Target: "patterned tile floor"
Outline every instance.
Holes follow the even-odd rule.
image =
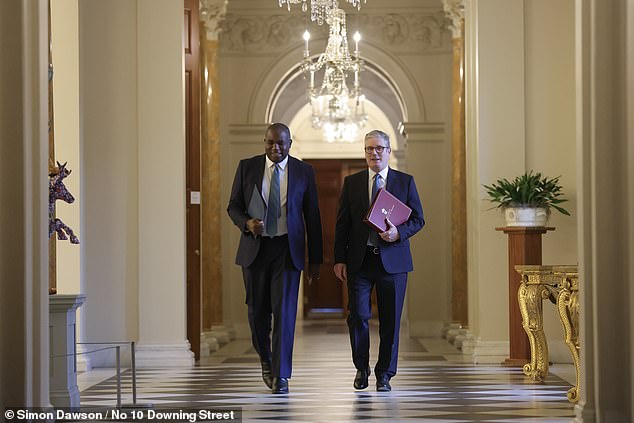
[[[521,369],[490,365],[471,365],[464,362],[461,354],[443,340],[401,338],[399,372],[391,381],[393,389],[391,393],[376,393],[372,378],[368,389],[356,392],[351,385],[356,371],[352,367],[346,326],[344,320],[312,320],[298,323],[294,356],[294,370],[289,395],[271,395],[260,378],[259,360],[247,340],[232,341],[190,369],[141,369],[137,371],[138,403],[151,403],[156,407],[183,408],[242,407],[244,422],[348,422],[364,420],[376,423],[401,421],[424,422],[569,422],[574,416],[573,407],[565,398],[570,384],[551,373],[545,384],[534,384],[523,375]],[[88,380],[97,373],[91,371],[80,377],[81,406],[113,406],[115,402],[115,379],[110,377],[97,384]],[[131,402],[130,375],[128,370],[123,377],[123,403]],[[370,359],[376,359],[377,343],[376,326],[373,326],[373,346]]]

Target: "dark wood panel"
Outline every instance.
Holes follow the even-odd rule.
[[[201,215],[200,204],[191,204],[191,198],[192,192],[200,192],[200,152],[201,146],[200,91],[200,73],[198,11],[198,0],[184,0],[184,18],[183,45],[185,57],[185,69],[184,73],[185,91],[185,128],[186,172],[186,221],[187,299],[187,336],[196,359],[200,359],[201,307],[201,259],[200,255],[201,235]]]
[[[336,218],[339,198],[344,177],[349,174],[365,168],[366,164],[365,160],[346,160],[312,159],[305,161],[312,165],[315,170],[322,224],[323,238],[323,247],[324,263],[322,267],[320,280],[311,286],[305,285],[304,313],[306,317],[317,317],[323,315],[333,315],[343,316],[347,307],[347,287],[337,280],[333,272],[334,260],[334,241]]]
[[[515,269],[515,265],[540,265],[542,261],[542,234],[554,229],[549,227],[500,227],[495,230],[502,231],[508,235],[508,266],[509,286],[508,290],[509,314],[509,336],[510,346],[509,357],[503,364],[522,367],[530,358],[530,343],[527,335],[523,328],[523,324],[517,296],[521,281],[521,276]]]

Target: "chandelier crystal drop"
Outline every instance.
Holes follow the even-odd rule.
[[[320,26],[326,21],[331,11],[339,9],[338,0],[310,0],[310,13],[312,21],[316,21]],[[286,5],[290,12],[292,4],[302,4],[302,11],[306,13],[308,10],[308,0],[278,0],[279,6]],[[345,0],[359,11],[361,7],[361,3],[366,3],[366,0]]]
[[[329,142],[356,142],[358,131],[364,127],[367,121],[364,104],[365,96],[361,94],[359,73],[363,70],[363,62],[360,58],[359,49],[360,33],[354,33],[355,49],[352,56],[349,50],[347,36],[345,13],[342,9],[334,9],[328,17],[329,33],[326,49],[315,62],[309,58],[308,41],[310,37],[308,32],[304,33],[305,47],[302,69],[310,81],[307,93],[312,111],[312,124],[315,129],[322,129],[323,137]],[[315,87],[315,73],[324,69],[321,86]],[[348,79],[352,79],[352,87],[348,87]]]

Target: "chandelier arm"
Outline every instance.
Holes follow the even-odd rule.
[[[338,8],[338,2],[334,0],[311,0],[311,12],[317,9],[326,12],[321,18],[329,24],[329,34],[325,50],[314,62],[308,55],[308,41],[309,35],[304,37],[306,44],[302,70],[306,76],[310,78],[310,82],[307,93],[312,112],[312,124],[314,128],[321,129],[324,139],[329,142],[352,142],[357,141],[358,132],[364,127],[368,119],[364,108],[365,96],[361,93],[360,82],[360,73],[363,69],[363,62],[360,58],[359,44],[360,34],[354,34],[355,46],[354,56],[350,54],[346,25],[346,16],[344,11]],[[302,2],[303,7],[307,5],[307,0],[280,0],[280,5],[285,4],[289,7],[291,3],[296,4]],[[323,78],[319,87],[315,88],[315,74],[323,69]],[[360,6],[360,0],[345,0],[349,3]],[[348,78],[351,78],[351,87],[348,86]]]
[[[339,9],[339,4],[338,0],[310,0],[310,11],[311,21],[316,21],[320,25],[327,21],[328,17],[333,10]],[[308,0],[278,0],[279,7],[286,5],[289,12],[290,12],[292,4],[301,4],[302,12],[307,13],[308,11]],[[366,0],[345,0],[348,4],[360,11],[362,3],[366,4]]]

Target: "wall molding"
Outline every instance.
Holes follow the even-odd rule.
[[[137,368],[162,367],[194,367],[194,354],[191,350],[189,342],[186,341],[181,343],[167,344],[137,344],[135,351],[135,360]]]
[[[401,13],[390,13],[377,15],[363,14],[347,14],[348,37],[357,30],[363,35],[362,46],[365,42],[387,46],[396,53],[447,52],[452,49],[452,35],[449,29],[451,22],[440,7],[439,8],[430,12],[409,14]],[[302,34],[307,29],[306,20],[300,15],[291,13],[263,15],[259,14],[244,14],[228,13],[220,25],[221,53],[248,55],[257,54],[276,54],[281,50],[292,48],[303,44]],[[311,50],[324,50],[328,28],[325,24],[321,26],[311,25],[307,28],[311,33]]]

